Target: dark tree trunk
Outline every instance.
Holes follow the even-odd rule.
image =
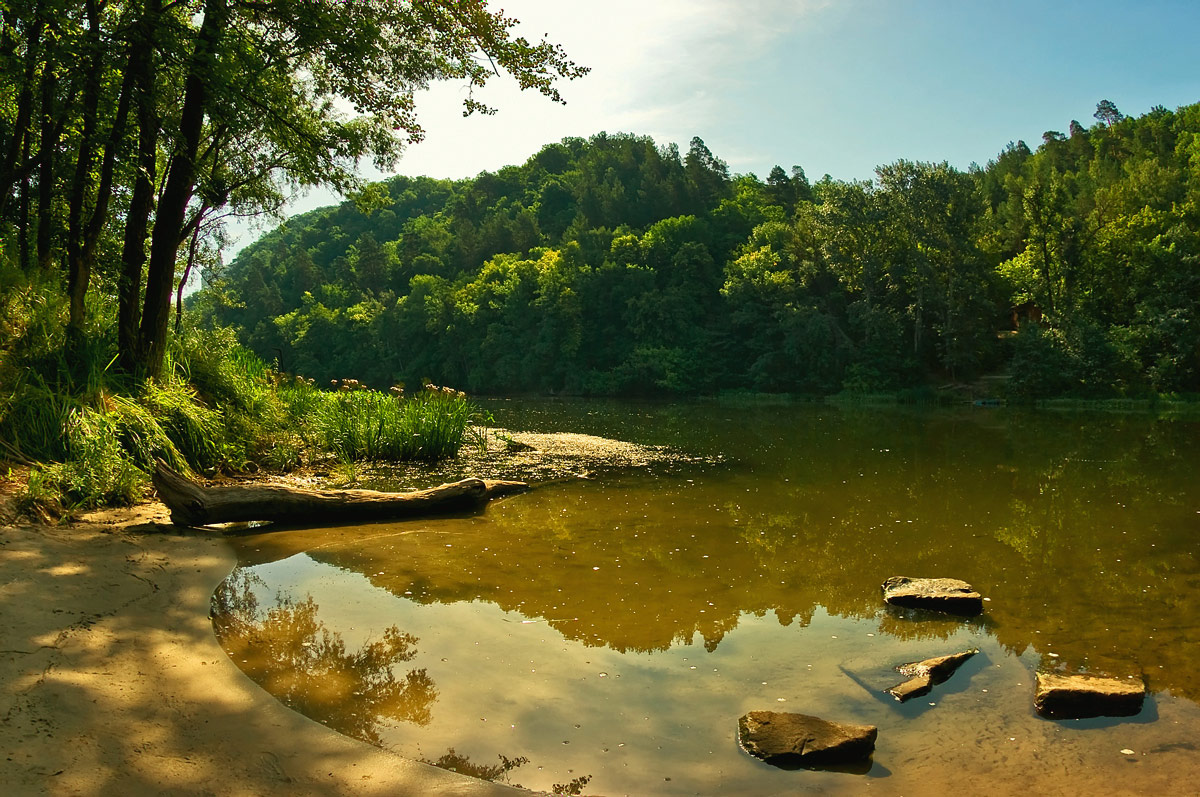
[[[85,302],[90,276],[90,265],[84,257],[84,207],[86,203],[94,157],[99,98],[101,86],[102,57],[100,39],[99,9],[96,0],[87,0],[87,12],[89,27],[87,42],[92,54],[86,67],[82,127],[79,151],[68,203],[68,227],[67,250],[69,312],[68,328],[77,332],[82,328],[86,308]]]
[[[52,252],[54,187],[56,154],[60,133],[60,127],[55,117],[55,78],[48,68],[43,72],[41,91],[41,115],[39,155],[37,247],[37,260],[40,267],[48,270],[51,264]]]
[[[27,171],[20,182],[17,226],[18,238],[18,265],[23,272],[28,273],[32,271],[32,254],[30,246],[31,192],[30,176]],[[32,142],[32,136],[26,134],[22,157],[25,161],[29,159]]]
[[[96,197],[91,216],[84,232],[81,255],[85,268],[89,273],[94,268],[96,260],[96,249],[106,221],[110,202],[116,161],[118,152],[123,149],[133,86],[132,70],[127,69],[122,81],[116,112],[102,158],[100,177],[96,192]],[[136,41],[130,44],[131,50],[130,61],[133,60],[132,50],[142,48]]]
[[[175,302],[176,306],[175,329],[176,334],[181,333],[183,309],[182,311],[183,292],[191,273],[194,264],[197,251],[200,231],[200,218],[203,214],[204,209],[202,208],[193,227],[186,265],[182,276],[177,286]]]
[[[29,156],[30,124],[33,108],[34,85],[36,81],[37,67],[41,59],[40,47],[43,24],[40,3],[34,13],[26,49],[25,66],[18,96],[16,117],[12,130],[12,138],[8,141],[0,168],[0,215],[2,217],[14,185],[25,181],[29,173]]]
[[[131,373],[137,369],[142,271],[146,259],[145,246],[154,199],[154,186],[156,181],[158,132],[160,124],[154,95],[155,65],[152,43],[155,39],[161,11],[161,0],[146,0],[143,17],[133,39],[126,75],[137,100],[138,150],[134,185],[126,218],[118,290],[118,348],[122,369]]]
[[[176,259],[187,207],[195,187],[199,146],[209,99],[209,85],[215,65],[216,53],[229,17],[228,0],[206,0],[204,17],[189,67],[180,119],[180,136],[155,217],[138,345],[141,370],[147,376],[159,376],[163,363],[170,310],[170,296],[174,281]]]

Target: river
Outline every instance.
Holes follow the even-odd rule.
[[[636,467],[566,465],[531,491],[490,505],[483,513],[402,523],[245,534],[234,537],[243,562],[215,599],[218,636],[247,672],[286,703],[344,732],[414,757],[539,790],[608,795],[941,794],[963,787],[989,794],[1193,794],[1200,775],[1200,423],[1195,418],[965,407],[953,410],[720,401],[687,404],[584,401],[486,401],[498,425],[511,430],[575,432],[666,448],[666,457]],[[749,710],[791,711],[879,727],[871,765],[850,770],[782,770],[750,757],[737,746],[737,718]],[[1040,669],[1144,679],[1151,694],[1139,716],[1050,722],[1033,712],[1034,673]],[[957,619],[884,607],[879,584],[889,576],[952,576],[969,582],[987,598],[980,618]],[[881,691],[902,680],[895,665],[976,647],[981,652],[927,696],[901,705]],[[415,485],[456,475],[455,466],[401,477]]]

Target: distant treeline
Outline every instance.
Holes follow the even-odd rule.
[[[641,136],[600,134],[548,145],[524,164],[460,181],[398,177],[371,187],[355,201],[297,216],[244,250],[223,273],[213,273],[192,306],[205,323],[232,325],[246,344],[286,370],[325,380],[353,377],[381,386],[424,379],[485,393],[696,394],[729,388],[818,394],[888,391],[1008,372],[1013,396],[1133,396],[1200,391],[1200,104],[1127,118],[1105,100],[1090,128],[1072,121],[1066,134],[1048,131],[1035,152],[1023,142],[1008,145],[991,163],[962,172],[945,163],[898,162],[877,168],[874,181],[808,180],[801,167],[772,169],[766,180],[731,172],[697,137],[685,154]]]

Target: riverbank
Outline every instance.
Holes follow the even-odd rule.
[[[59,526],[18,520],[11,506],[24,478],[0,480],[0,594],[5,620],[0,629],[0,779],[9,794],[93,795],[159,793],[245,795],[460,795],[484,797],[529,793],[471,778],[407,759],[341,735],[290,710],[250,680],[219,647],[209,617],[211,595],[237,563],[233,550],[219,532],[186,530],[171,525],[166,506],[146,500],[132,508],[96,511]],[[576,476],[586,467],[627,468],[678,457],[669,451],[578,434],[547,435],[500,430],[499,443],[446,467],[521,474],[542,479]],[[285,483],[313,487],[321,478],[292,476]]]
[[[414,762],[348,738],[292,712],[248,679],[218,646],[208,616],[210,595],[236,563],[232,551],[218,534],[184,531],[167,525],[166,508],[152,502],[129,510],[96,513],[64,526],[29,525],[0,518],[0,597],[5,611],[0,637],[0,774],[6,794],[105,795],[114,794],[329,795],[464,795],[488,797],[521,792]]]

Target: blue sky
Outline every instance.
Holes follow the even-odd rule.
[[[491,5],[522,21],[521,31],[532,38],[546,33],[593,73],[562,88],[568,104],[560,107],[532,92],[520,93],[509,79],[496,79],[482,97],[500,108],[496,116],[461,117],[462,86],[441,83],[418,95],[418,110],[428,138],[409,149],[397,168],[403,174],[458,178],[522,162],[547,142],[601,131],[638,133],[685,146],[697,134],[736,172],[765,176],[773,164],[802,166],[813,181],[827,172],[837,179],[868,179],[877,165],[900,159],[947,161],[960,168],[989,161],[1007,142],[1023,139],[1035,148],[1045,130],[1066,131],[1072,118],[1090,126],[1097,101],[1109,99],[1128,115],[1141,115],[1157,104],[1171,108],[1200,101],[1200,0],[1040,0],[632,0],[502,0]],[[332,193],[314,191],[292,203],[294,213],[338,201]],[[258,234],[242,233],[239,247]],[[383,176],[367,167],[364,176]]]

